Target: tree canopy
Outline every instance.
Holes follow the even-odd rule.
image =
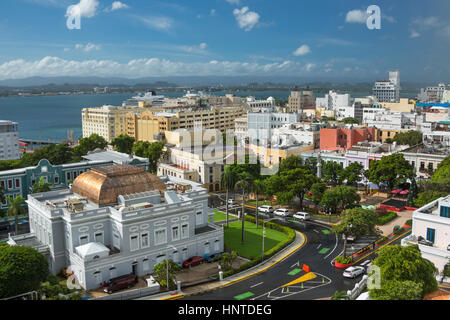
[[[369,170],[365,171],[365,176],[372,182],[378,184],[382,184],[386,185],[388,190],[391,191],[397,186],[406,182],[406,180],[413,177],[414,173],[413,167],[411,166],[409,162],[405,160],[403,154],[398,153],[383,157],[378,161],[374,161],[370,162]]]
[[[131,154],[133,150],[133,146],[135,141],[135,138],[127,135],[122,134],[112,140],[111,144],[114,148],[117,151],[122,153]]]
[[[157,164],[164,152],[164,142],[159,141],[151,143],[146,141],[139,141],[134,144],[133,149],[134,154],[140,157],[144,157],[149,159],[149,171],[152,173],[156,173],[157,169]]]
[[[357,189],[353,187],[342,186],[338,186],[331,190],[326,190],[323,195],[320,204],[324,207],[327,212],[335,214],[338,210],[342,210],[351,205],[359,202],[361,199],[357,192]]]
[[[381,293],[377,289],[370,289],[370,296],[379,297],[386,297],[396,298],[401,297],[405,299],[410,298],[415,298],[414,294],[418,292],[418,287],[411,284],[410,282],[421,285],[420,299],[426,294],[437,289],[437,282],[435,276],[437,270],[431,261],[422,258],[418,245],[400,246],[402,245],[392,245],[385,247],[379,251],[378,256],[372,263],[380,268],[381,285]],[[400,282],[401,286],[394,290],[393,287]],[[394,291],[389,293],[390,289]]]
[[[413,146],[422,143],[423,135],[419,131],[415,131],[411,130],[412,131],[405,132],[401,132],[397,133],[393,139],[393,141],[400,145],[408,145]]]
[[[0,246],[0,298],[5,298],[36,290],[39,288],[41,282],[46,280],[49,273],[48,268],[48,264],[45,257],[33,248],[24,246]]]

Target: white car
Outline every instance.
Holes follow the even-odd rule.
[[[289,216],[289,211],[288,209],[284,209],[280,208],[282,209],[278,209],[274,211],[274,214],[280,216],[285,217]]]
[[[292,216],[294,217],[292,218],[305,221],[307,220],[310,220],[310,216],[309,213],[303,212],[298,212]]]
[[[235,200],[233,199],[228,199],[228,204],[230,205],[234,205],[235,204]]]
[[[264,206],[259,206],[258,208],[258,212],[266,213],[270,213],[274,212],[274,211],[273,207],[266,205],[262,205]]]
[[[344,270],[343,276],[347,278],[355,278],[365,273],[365,269],[364,267],[356,266],[352,266]]]

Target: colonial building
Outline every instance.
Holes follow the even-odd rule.
[[[212,209],[207,206],[209,193],[197,183],[171,177],[157,177],[136,166],[120,165],[97,167],[78,176],[73,183],[72,188],[44,193],[28,195],[31,234],[9,238],[9,245],[31,245],[47,255],[51,272],[56,275],[64,268],[68,268],[73,272],[79,283],[86,290],[98,288],[103,282],[115,277],[133,273],[139,276],[151,274],[155,265],[168,258],[179,264],[191,256],[218,253],[224,250],[223,229],[209,223],[214,217]]]
[[[10,170],[0,171],[0,186],[4,188],[6,198],[11,197],[15,198],[20,195],[25,198],[31,193],[34,184],[39,182],[41,176],[44,182],[52,184],[51,189],[58,189],[65,188],[81,174],[99,166],[129,164],[143,167],[148,170],[148,159],[134,156],[130,157],[129,155],[120,153],[115,151],[103,150],[104,151],[91,152],[87,155],[83,157],[86,161],[74,163],[58,165],[52,165],[48,160],[44,159],[39,162],[37,166]],[[9,206],[7,198],[6,201],[0,204],[1,208],[5,209]]]

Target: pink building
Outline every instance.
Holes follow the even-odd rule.
[[[342,129],[339,128],[335,129],[320,129],[320,149],[323,150],[334,151],[339,150],[344,151],[350,148],[355,145],[359,142],[368,141],[375,141],[375,128],[368,128],[346,129]]]

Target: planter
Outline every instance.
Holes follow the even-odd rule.
[[[375,246],[379,246],[384,244],[390,239],[386,239],[386,240],[378,244],[375,244]]]
[[[403,228],[410,228],[413,227],[406,224],[404,224]]]
[[[340,263],[335,260],[334,265],[336,266],[334,267],[341,268],[347,268],[353,265],[355,263],[344,264]]]
[[[359,257],[365,254],[371,250],[369,249],[368,249],[364,251],[356,254],[357,253],[353,254],[353,257]]]

